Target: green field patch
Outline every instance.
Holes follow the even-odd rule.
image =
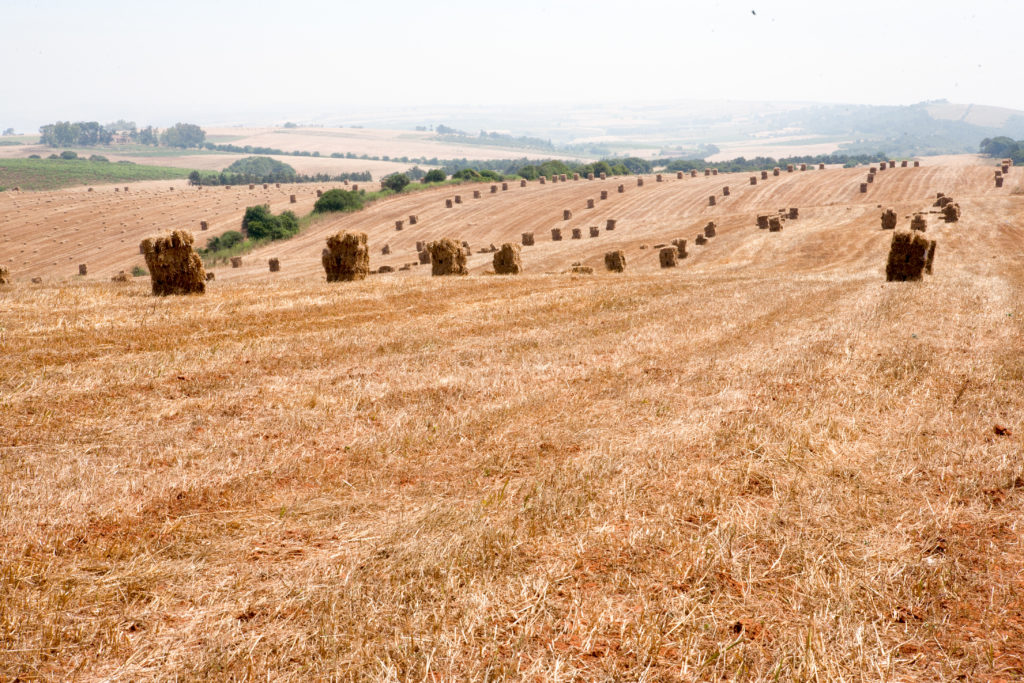
[[[0,187],[19,187],[23,190],[50,190],[68,187],[142,181],[186,178],[191,169],[174,168],[123,163],[97,162],[80,159],[71,160],[57,159],[0,159]]]

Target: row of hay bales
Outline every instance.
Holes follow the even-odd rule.
[[[885,171],[887,167],[891,169],[896,168],[897,161],[893,160],[880,162],[877,166],[870,166],[866,178],[866,182],[860,183],[860,193],[866,193],[868,189],[868,185],[874,183],[875,177],[878,172]],[[899,165],[903,168],[907,168],[910,164],[909,160],[902,160]],[[913,167],[920,167],[920,160],[913,160]]]
[[[799,207],[791,207],[787,209],[780,209],[777,214],[758,214],[756,217],[756,224],[758,229],[766,229],[770,232],[782,232],[785,220],[797,220],[799,217]]]

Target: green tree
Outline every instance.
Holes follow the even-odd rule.
[[[427,171],[422,180],[423,183],[429,183],[444,182],[447,177],[443,170],[439,169],[432,169]]]
[[[338,189],[332,189],[324,193],[316,202],[313,209],[315,213],[338,212],[353,212],[362,209],[363,205],[363,197],[360,193]]]
[[[201,147],[205,141],[206,133],[198,126],[194,124],[184,123],[178,123],[160,133],[160,143],[166,146],[185,148],[194,147]]]
[[[395,173],[384,178],[381,182],[382,188],[391,190],[396,192],[400,192],[411,182],[408,176],[404,174]]]

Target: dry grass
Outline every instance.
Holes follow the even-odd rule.
[[[146,281],[20,285],[0,290],[0,678],[57,679],[685,680],[1012,680],[1024,677],[1024,459],[1023,228],[993,220],[978,203],[960,224],[935,228],[943,241],[934,275],[920,283],[883,283],[885,241],[876,210],[862,212],[863,234],[842,225],[825,238],[807,223],[777,236],[755,264],[590,275],[532,275],[510,278],[373,277],[341,288],[292,274],[212,285],[205,297],[152,298]],[[761,244],[751,213],[716,237]]]

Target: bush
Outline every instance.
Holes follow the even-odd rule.
[[[363,208],[363,197],[360,193],[337,189],[332,189],[324,193],[316,202],[313,210],[315,213],[336,212],[352,212],[357,211]]]
[[[237,231],[228,231],[217,237],[212,237],[207,242],[206,251],[216,251],[230,248],[242,242],[244,239],[243,235]]]
[[[96,162],[109,163],[109,159],[101,155],[97,155],[93,154],[87,159],[91,162]]]
[[[381,182],[382,188],[394,191],[395,192],[400,192],[411,182],[408,175],[395,173],[385,177]]]
[[[429,183],[444,182],[447,178],[447,177],[443,170],[437,169],[434,169],[427,171],[422,180],[423,183]]]
[[[36,154],[32,154],[27,157],[29,159],[39,159],[41,158],[40,155]]]
[[[131,274],[135,277],[140,277],[149,275],[148,271],[144,268],[137,265],[132,267]]]
[[[248,237],[256,240],[263,239],[278,240],[290,237],[298,232],[299,228],[298,218],[292,211],[286,211],[278,217],[271,213],[268,205],[260,205],[247,207],[242,224],[243,231]]]
[[[66,151],[68,150],[60,152],[59,158],[69,160],[77,159],[78,157],[77,153],[73,151]]]

